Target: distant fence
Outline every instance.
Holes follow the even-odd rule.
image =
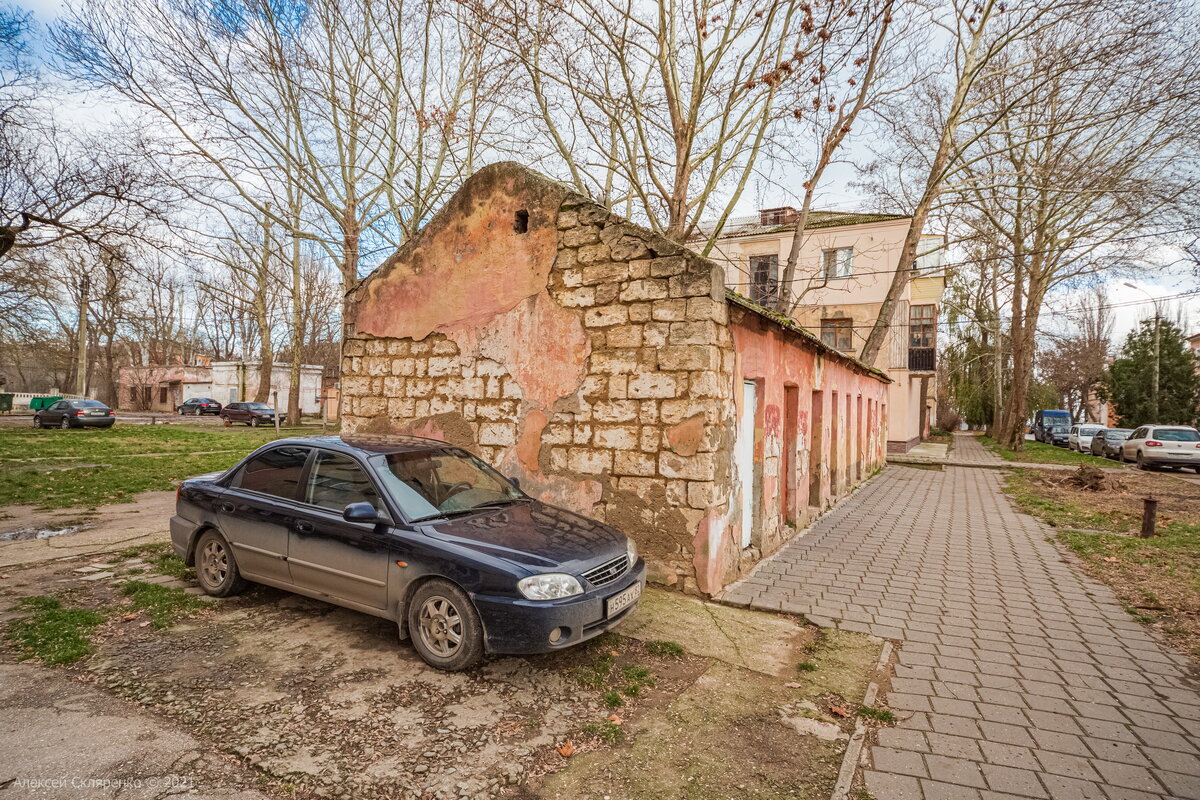
[[[30,407],[30,401],[35,398],[44,397],[61,397],[67,399],[86,399],[84,396],[76,394],[31,393],[13,393],[13,398],[12,405],[13,411],[28,411]]]

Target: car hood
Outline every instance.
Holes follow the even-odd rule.
[[[429,536],[512,562],[535,571],[558,569],[570,572],[589,564],[616,557],[626,552],[626,536],[618,530],[573,512],[534,500],[466,516],[422,523],[424,531]]]

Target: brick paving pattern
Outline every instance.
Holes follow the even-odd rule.
[[[865,773],[866,787],[876,800],[993,800],[1027,798],[1062,800],[1151,800],[1155,798],[1200,798],[1200,693],[1186,675],[1188,660],[1162,645],[1122,610],[1111,590],[1079,573],[1046,538],[1053,531],[1033,518],[1016,512],[1000,491],[1000,471],[948,467],[943,472],[892,466],[723,595],[726,602],[805,615],[815,622],[901,641],[887,703],[903,720],[895,727],[881,729]]]

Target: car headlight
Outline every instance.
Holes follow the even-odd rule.
[[[549,600],[569,597],[584,592],[576,577],[566,574],[551,573],[530,576],[519,580],[517,586],[522,595],[528,599],[535,600]]]
[[[628,564],[631,569],[636,562],[638,557],[638,551],[636,542],[631,538],[627,537],[627,554]]]

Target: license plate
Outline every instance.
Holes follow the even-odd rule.
[[[619,593],[607,599],[606,604],[606,618],[610,618],[617,615],[635,603],[640,597],[642,589],[640,582],[631,586]]]

